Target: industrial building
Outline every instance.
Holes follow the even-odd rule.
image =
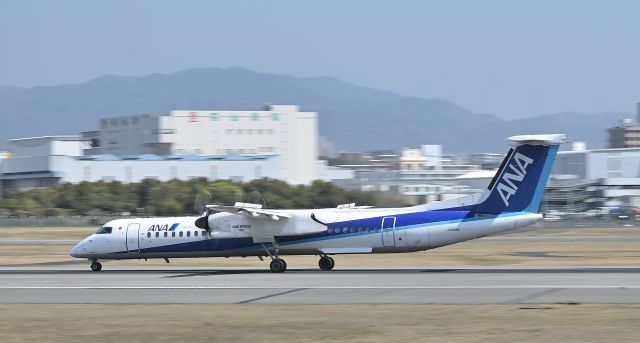
[[[307,184],[316,179],[316,162],[318,155],[318,121],[316,112],[301,112],[298,106],[290,105],[270,105],[259,111],[240,111],[210,110],[206,111],[176,110],[160,114],[148,114],[101,118],[98,130],[84,132],[82,136],[92,143],[84,155],[110,154],[117,156],[140,155],[149,154],[161,156],[186,155],[213,156],[258,155],[278,155],[280,160],[279,166],[282,179],[294,184]]]
[[[552,173],[556,177],[561,178],[574,177],[573,184],[587,182],[588,184],[573,192],[567,192],[565,196],[575,198],[584,190],[594,194],[591,190],[598,190],[599,201],[588,201],[592,204],[591,208],[608,205],[612,201],[627,205],[640,206],[640,148],[622,148],[618,149],[595,149],[589,150],[575,149],[571,151],[559,151]]]
[[[280,179],[279,156],[273,155],[205,157],[196,155],[166,156],[147,154],[122,157],[110,154],[90,155],[82,155],[84,149],[88,147],[88,142],[79,136],[48,136],[10,140],[15,155],[0,162],[0,184],[3,188],[17,191],[36,188],[54,187],[64,182],[73,183],[103,181],[119,181],[125,183],[133,183],[148,178],[164,181],[175,179],[185,180],[202,177],[212,180],[226,179],[238,182],[246,182],[264,177]]]

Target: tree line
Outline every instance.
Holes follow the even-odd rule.
[[[260,179],[245,183],[222,181],[208,182],[204,177],[185,181],[175,179],[165,182],[152,179],[145,179],[139,183],[125,184],[117,181],[107,182],[84,182],[76,184],[65,183],[56,188],[36,189],[20,192],[5,190],[0,205],[0,214],[7,216],[70,216],[74,215],[87,216],[116,215],[126,214],[150,216],[170,216],[193,215],[202,213],[205,204],[220,204],[231,205],[238,202],[262,203],[267,208],[293,209],[334,207],[340,204],[351,203],[380,207],[404,205],[401,199],[388,193],[376,192],[348,191],[327,182],[315,181],[310,186],[290,185],[282,181],[270,179]]]

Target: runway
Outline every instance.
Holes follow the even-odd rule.
[[[375,269],[358,269],[345,267],[329,272],[324,272],[314,269],[292,268],[282,274],[273,274],[264,269],[231,268],[207,269],[157,269],[111,268],[107,264],[104,271],[97,273],[79,267],[35,268],[0,268],[0,303],[225,303],[248,304],[252,303],[307,304],[505,304],[532,303],[617,303],[640,304],[640,268],[473,268],[451,269],[444,268],[422,269],[418,268],[402,269],[379,268]]]

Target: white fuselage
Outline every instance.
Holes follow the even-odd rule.
[[[218,213],[210,216],[211,230],[207,231],[195,226],[196,217],[122,219],[112,221],[102,226],[110,228],[110,233],[97,233],[89,236],[72,249],[71,256],[92,259],[123,259],[232,256],[267,256],[266,248],[273,247],[274,243],[256,243],[254,237],[264,232],[289,233],[278,238],[279,255],[302,255],[411,252],[430,249],[508,231],[535,223],[543,217],[538,213],[519,212],[505,213],[487,217],[479,216],[448,220],[425,220],[433,212],[411,213],[403,209],[352,210],[324,209],[320,210],[289,210],[290,218],[276,221],[248,216],[226,213]],[[332,218],[331,223],[327,227],[310,219],[310,214],[314,211],[320,218]],[[417,223],[403,226],[398,217],[412,215]],[[297,232],[317,232],[310,234],[290,234]]]

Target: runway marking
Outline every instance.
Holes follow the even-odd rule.
[[[365,289],[555,289],[559,288],[570,289],[640,289],[639,285],[529,285],[525,286],[515,285],[511,286],[505,285],[496,285],[494,286],[364,286],[360,287],[356,286],[315,286],[305,287],[279,286],[0,286],[0,290],[5,289],[31,289],[35,290],[40,289],[45,289],[94,290],[124,289],[157,290],[167,290],[172,289],[187,290],[192,289],[196,290],[203,289],[219,290],[228,289],[237,289],[241,290],[254,289],[258,290],[265,289],[358,289],[356,290]]]
[[[526,303],[531,301],[542,296],[557,292],[562,290],[566,288],[550,288],[552,289],[548,289],[537,292],[527,295],[515,298],[515,299],[508,300],[504,302],[505,304],[518,303]]]
[[[264,296],[237,302],[237,304],[246,304],[266,299],[283,295],[301,291],[307,289],[305,288],[298,288],[296,289],[291,289],[287,291],[277,293]]]

